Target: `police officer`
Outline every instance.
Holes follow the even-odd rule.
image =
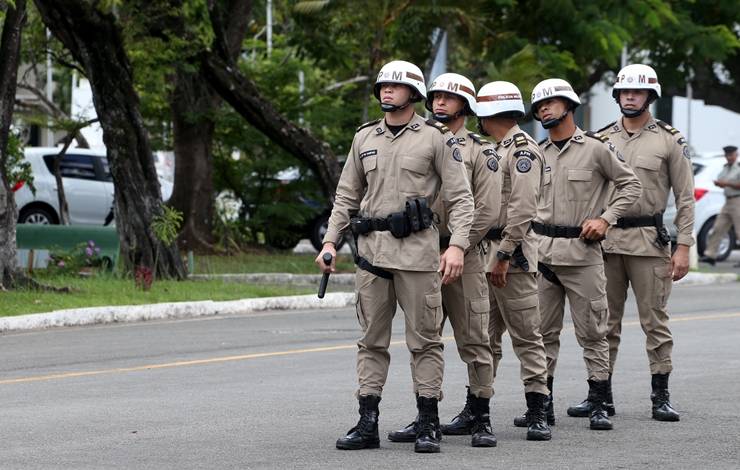
[[[734,227],[737,238],[740,239],[740,166],[737,162],[738,147],[732,146],[727,146],[723,148],[727,162],[713,184],[723,189],[726,198],[726,202],[719,215],[716,219],[713,227],[713,231],[707,243],[704,254],[700,261],[708,263],[712,265],[716,263],[716,258],[720,242],[731,227]]]
[[[426,91],[422,72],[412,63],[395,60],[382,67],[374,87],[374,94],[385,114],[384,118],[364,124],[357,131],[339,181],[323,247],[316,260],[323,272],[333,272],[334,260],[329,267],[323,266],[323,254],[329,253],[336,259],[335,245],[349,227],[358,239],[356,286],[357,297],[356,312],[363,334],[358,343],[359,422],[335,444],[340,449],[378,448],[379,444],[378,429],[378,406],[388,373],[391,326],[398,302],[405,315],[407,344],[414,364],[414,379],[417,384],[419,423],[416,434],[415,452],[439,452],[438,401],[440,397],[443,372],[443,346],[439,332],[442,319],[440,283],[449,284],[462,275],[464,252],[468,247],[468,237],[473,218],[473,199],[466,175],[461,151],[449,130],[437,121],[423,119],[414,112],[413,104],[424,99]],[[449,206],[450,247],[439,257],[439,233],[433,225],[429,204],[437,198],[443,180],[445,184],[440,195]]]
[[[490,241],[486,263],[492,285],[489,291],[490,313],[489,332],[494,359],[494,379],[502,353],[502,334],[509,330],[513,348],[520,362],[520,375],[524,385],[527,410],[524,416],[515,419],[515,426],[528,427],[527,440],[550,440],[551,433],[546,417],[548,393],[546,357],[541,335],[536,274],[537,270],[537,242],[530,226],[536,215],[544,168],[543,159],[537,143],[517,125],[517,120],[524,116],[525,110],[520,90],[513,83],[498,81],[483,85],[477,97],[479,124],[482,133],[493,136],[497,143],[496,150],[500,156],[499,165],[503,174],[503,202],[500,216],[486,236]]]
[[[549,377],[553,377],[559,351],[559,336],[562,329],[566,295],[569,302],[577,340],[582,348],[588,374],[590,413],[590,429],[609,430],[612,426],[605,409],[609,369],[609,346],[606,338],[607,324],[606,283],[601,246],[598,242],[603,239],[609,225],[613,225],[639,197],[641,192],[640,182],[619,153],[602,135],[583,131],[576,126],[573,113],[581,102],[569,83],[561,79],[547,79],[536,85],[532,93],[532,114],[549,132],[549,138],[541,144],[545,162],[543,191],[533,229],[539,236],[539,270],[538,283],[540,310],[542,318],[541,330],[547,358]],[[607,192],[610,181],[616,191],[605,211]]]
[[[475,115],[476,98],[474,84],[464,76],[453,73],[445,73],[435,78],[427,92],[426,106],[435,120],[444,123],[454,135],[455,140],[460,149],[474,197],[475,217],[469,236],[469,248],[465,253],[463,274],[460,279],[450,284],[442,286],[442,299],[444,316],[450,320],[460,357],[467,364],[469,383],[467,388],[466,421],[464,430],[454,429],[449,433],[450,426],[442,426],[442,433],[459,434],[472,434],[471,443],[473,447],[493,447],[497,443],[490,424],[490,399],[492,395],[493,367],[488,335],[488,293],[481,242],[489,228],[498,216],[501,202],[501,175],[493,145],[465,128],[465,116]],[[439,198],[434,205],[434,211],[439,219],[440,247],[443,253],[449,247],[450,233],[447,227],[447,205]],[[403,429],[389,433],[389,440],[397,442],[408,442],[414,440],[416,421]]]
[[[683,278],[689,270],[689,248],[694,242],[692,233],[694,224],[693,172],[687,142],[675,128],[653,117],[648,109],[649,105],[661,96],[661,87],[655,72],[651,67],[641,64],[631,64],[619,71],[612,93],[624,117],[600,130],[623,156],[636,173],[642,185],[642,196],[609,229],[602,245],[605,254],[605,268],[609,314],[607,339],[609,343],[609,373],[607,401],[607,412],[611,417],[615,412],[611,390],[611,381],[619,346],[628,285],[632,286],[636,301],[641,325],[646,335],[646,348],[652,380],[652,418],[661,421],[679,421],[679,415],[670,405],[668,389],[668,377],[672,369],[671,354],[673,343],[666,306],[673,282]],[[675,219],[678,235],[676,252],[671,256],[670,239],[663,223],[663,215],[671,189],[675,197],[677,211]],[[569,416],[584,417],[590,414],[590,403],[587,398],[580,404],[567,409]]]

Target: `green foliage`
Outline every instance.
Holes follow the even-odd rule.
[[[24,159],[22,140],[16,132],[12,131],[8,134],[7,155],[7,159],[3,171],[11,188],[21,182],[25,182],[29,187],[34,195],[36,191],[32,169],[30,163]]]
[[[86,243],[82,243],[70,250],[53,250],[50,254],[50,261],[48,267],[48,272],[57,275],[63,275],[76,274],[85,268],[103,267],[107,265],[106,260],[100,256],[100,248],[96,246],[94,240],[90,240]]]
[[[170,245],[177,239],[183,218],[181,212],[167,205],[162,205],[162,213],[153,217],[151,227],[157,239],[165,245]]]

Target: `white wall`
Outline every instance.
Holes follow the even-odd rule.
[[[77,78],[75,74],[72,86],[71,115],[73,119],[88,120],[97,117],[93,102],[91,86],[88,80],[84,78]],[[81,130],[83,135],[88,141],[91,148],[104,148],[102,128],[99,123],[95,123]]]

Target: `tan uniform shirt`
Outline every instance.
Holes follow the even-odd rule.
[[[469,247],[464,260],[464,273],[485,272],[483,261],[478,245],[495,222],[499,216],[501,204],[501,195],[502,173],[499,168],[498,157],[491,143],[475,133],[471,133],[463,126],[454,135],[460,148],[474,199],[475,213],[469,236]],[[449,203],[440,198],[435,202],[433,210],[439,216],[439,230],[441,236],[450,236],[450,231],[447,225],[448,217]]]
[[[736,161],[733,165],[725,164],[722,170],[718,176],[717,176],[716,180],[727,180],[735,184],[740,183],[740,164]],[[740,189],[725,187],[724,190],[724,194],[726,198],[730,198],[740,196]]]
[[[473,200],[461,153],[455,139],[446,127],[435,121],[427,121],[415,114],[408,123],[395,137],[383,120],[369,123],[358,129],[338,184],[335,201],[324,242],[338,242],[341,234],[349,227],[350,211],[358,210],[361,216],[379,218],[404,210],[407,199],[425,197],[430,205],[437,198],[442,181],[446,183],[441,195],[449,205],[449,227],[452,232],[450,244],[467,249],[470,226],[473,220]],[[439,267],[439,232],[432,227],[398,240],[388,231],[374,231],[359,237],[358,253],[372,264],[381,268],[415,271],[436,271]]]
[[[492,241],[487,256],[487,270],[490,271],[499,250],[511,254],[521,243],[523,252],[529,264],[528,272],[537,272],[537,238],[530,226],[537,213],[537,202],[540,195],[544,166],[540,148],[534,140],[517,125],[511,128],[497,145],[496,150],[500,156],[499,162],[503,173],[502,204],[501,212],[494,226],[505,227],[502,241]],[[512,259],[509,266],[509,272],[523,272]],[[529,159],[529,164],[517,164],[520,159]]]
[[[596,139],[589,136],[577,127],[575,133],[560,151],[549,139],[541,145],[545,161],[543,192],[539,202],[537,221],[545,224],[567,226],[581,226],[585,220],[601,217],[612,226],[641,195],[641,187],[639,180],[629,166],[615,150],[613,146],[601,140],[602,136],[596,134]],[[582,239],[556,238],[539,235],[539,260],[545,264],[571,266],[586,266],[604,263],[600,243],[585,243]],[[610,180],[617,190],[607,209],[602,213],[608,194]]]
[[[659,123],[652,117],[640,131],[630,136],[619,122],[599,133],[607,136],[636,174],[642,185],[642,194],[638,201],[623,213],[623,217],[651,216],[665,211],[670,189],[674,194],[677,210],[675,220],[678,233],[678,243],[689,246],[694,243],[692,234],[694,223],[694,193],[693,170],[686,141],[678,131],[664,123]],[[664,246],[656,243],[657,229],[653,227],[625,228],[610,227],[602,246],[607,253],[643,256],[670,256],[670,246]],[[614,200],[615,194],[611,193],[610,202]]]

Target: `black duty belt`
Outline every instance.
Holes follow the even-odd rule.
[[[622,229],[644,227],[654,227],[659,228],[663,226],[663,213],[659,213],[651,216],[626,217],[620,218],[616,222],[615,226]]]
[[[504,227],[495,227],[490,229],[489,229],[485,236],[486,239],[491,240],[501,240],[503,239],[503,235]]]
[[[541,262],[538,262],[538,270],[542,275],[546,279],[553,284],[561,287],[563,286],[561,282],[556,275],[549,266]]]
[[[581,234],[581,226],[565,226],[544,224],[536,222],[532,222],[532,228],[535,233],[552,238],[579,238]]]
[[[386,279],[393,279],[393,275],[391,272],[373,265],[366,259],[358,255],[355,260],[357,265],[359,268],[369,272],[374,275]]]
[[[432,226],[433,222],[433,213],[427,204],[426,199],[422,198],[409,199],[405,204],[405,210],[391,214],[383,218],[375,218],[359,216],[355,215],[350,217],[350,229],[355,237],[367,234],[374,231],[390,231],[395,238],[404,238],[409,236],[413,233],[426,229]]]

